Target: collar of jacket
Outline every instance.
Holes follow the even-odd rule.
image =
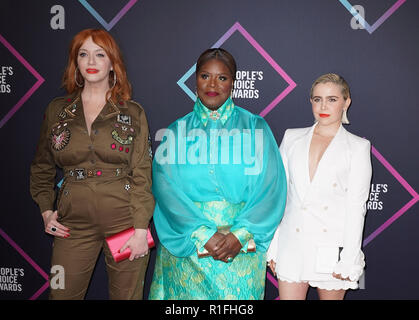
[[[205,127],[210,119],[214,121],[220,120],[223,126],[231,115],[233,111],[235,106],[230,96],[224,103],[223,105],[216,110],[211,110],[204,105],[198,97],[196,101],[194,107],[194,111]]]
[[[105,119],[111,117],[120,113],[128,108],[127,103],[128,102],[121,100],[123,99],[118,100],[116,104],[111,98],[109,98],[106,103],[99,115],[100,116],[101,116]],[[74,105],[82,106],[81,94],[82,90],[79,90],[75,92],[66,96],[65,97],[66,106],[65,109],[70,110],[75,110],[71,108]]]
[[[346,133],[347,132],[342,123],[341,123],[334,137],[333,137],[331,142],[342,139]],[[318,121],[314,121],[316,122],[310,127],[309,126],[308,135],[309,142],[311,142],[313,134],[314,134],[315,127],[318,125]]]

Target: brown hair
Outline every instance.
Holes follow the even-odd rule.
[[[208,61],[212,59],[216,59],[219,60],[225,64],[231,73],[231,75],[233,79],[233,82],[236,78],[236,74],[237,68],[236,63],[234,58],[227,50],[220,48],[212,48],[204,51],[199,57],[196,64],[196,73],[197,75],[199,71],[202,66]]]
[[[107,94],[115,103],[117,99],[128,100],[131,98],[131,85],[128,80],[120,49],[113,37],[107,31],[100,29],[86,29],[81,31],[73,37],[69,49],[69,53],[67,66],[63,76],[63,86],[69,94],[74,92],[80,88],[76,85],[75,72],[77,65],[77,59],[80,48],[87,38],[92,37],[93,42],[102,48],[106,53],[110,60],[113,67],[113,72],[116,77],[116,82],[114,86],[114,75],[109,76],[109,83],[110,89]],[[77,82],[81,84],[82,80],[81,74],[77,71]]]
[[[351,97],[350,96],[350,91],[349,86],[345,79],[341,76],[337,74],[332,73],[328,73],[323,75],[316,79],[312,85],[310,92],[310,98],[314,97],[313,96],[314,87],[319,84],[322,83],[333,83],[337,85],[341,86],[341,92],[345,101],[346,100]]]

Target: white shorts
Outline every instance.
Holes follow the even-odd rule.
[[[288,282],[289,283],[308,283],[311,287],[315,287],[320,289],[331,290],[339,290],[358,289],[358,282],[356,281],[341,280],[337,279],[336,280],[318,281],[308,280],[302,281],[296,281],[288,278],[281,275],[278,275],[279,280]]]

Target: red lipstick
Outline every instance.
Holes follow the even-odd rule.
[[[216,92],[206,92],[206,95],[212,97],[213,97],[220,95]]]
[[[322,118],[326,118],[330,116],[330,114],[324,114],[322,113],[318,115]]]
[[[95,69],[86,69],[86,72],[90,74],[94,74],[99,72],[99,70]]]

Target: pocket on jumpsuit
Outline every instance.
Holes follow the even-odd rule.
[[[57,221],[61,223],[67,215],[68,213],[71,209],[71,194],[69,185],[68,181],[64,181],[59,191],[57,199],[57,212],[58,216]]]
[[[121,178],[109,180],[101,184],[98,188],[99,192],[96,194],[100,197],[100,201],[97,202],[97,207],[96,209],[100,218],[100,224],[105,227],[106,231],[112,229],[112,232],[118,232],[126,228],[133,226],[133,223],[131,213],[131,195],[133,187],[128,177],[121,177]]]

